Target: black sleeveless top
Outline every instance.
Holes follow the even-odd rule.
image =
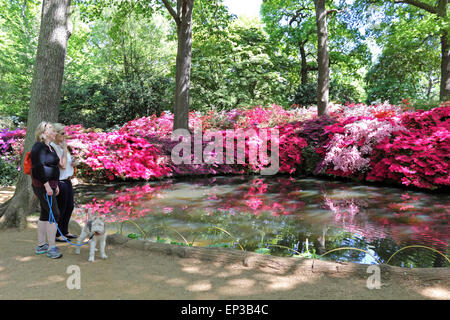
[[[50,181],[59,181],[59,162],[60,160],[56,152],[52,147],[50,151],[50,149],[45,143],[41,142],[36,142],[33,146],[31,152],[31,157],[32,169],[31,171],[33,180],[36,180],[43,184]]]

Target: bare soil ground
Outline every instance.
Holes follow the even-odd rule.
[[[443,268],[414,270],[388,267],[381,270],[382,284],[380,289],[368,289],[367,280],[372,274],[365,272],[367,266],[352,264],[322,264],[315,260],[315,272],[311,272],[311,259],[300,260],[293,258],[268,258],[261,255],[251,254],[249,259],[241,259],[243,253],[225,249],[214,251],[208,248],[193,248],[190,253],[184,249],[173,249],[162,247],[155,250],[146,249],[134,240],[121,244],[111,241],[105,249],[109,259],[101,260],[97,251],[96,262],[88,262],[88,246],[81,248],[81,255],[75,255],[75,248],[65,243],[57,244],[64,256],[60,259],[54,260],[42,255],[35,255],[36,237],[35,221],[30,220],[29,225],[25,230],[19,231],[14,229],[0,230],[0,299],[155,299],[170,300],[235,299],[290,300],[313,299],[374,299],[378,300],[395,299],[450,299],[450,268]],[[81,289],[69,289],[66,284],[72,273],[67,272],[70,265],[79,267],[81,279]]]

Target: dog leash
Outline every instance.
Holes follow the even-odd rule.
[[[92,239],[94,235],[93,235],[85,242],[81,244],[75,244],[69,241],[63,234],[60,230],[56,221],[53,214],[52,207],[52,203],[53,199],[54,198],[50,197],[50,201],[48,195],[46,192],[47,205],[48,203],[49,207],[49,222],[50,224],[55,223],[56,227],[60,234],[64,239],[67,242],[71,245],[80,247],[85,245]]]

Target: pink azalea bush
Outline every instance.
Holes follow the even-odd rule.
[[[403,129],[399,123],[398,119],[379,119],[372,117],[362,116],[346,118],[338,123],[325,127],[325,132],[330,133],[331,138],[325,147],[323,166],[328,167],[327,173],[332,174],[346,176],[357,176],[365,171],[369,168],[370,157],[374,146],[394,132]]]
[[[279,140],[279,172],[283,173],[287,173],[291,174],[297,171],[299,166],[303,163],[302,153],[304,148],[308,146],[306,139],[302,138],[300,135],[302,131],[302,127],[300,122],[295,123],[291,123],[276,127],[278,128],[280,137]]]
[[[236,134],[241,129],[253,129],[256,135],[246,139],[245,164],[206,163],[174,165],[170,159],[171,150],[178,142],[170,140],[173,117],[168,111],[159,117],[153,116],[132,120],[116,132],[99,133],[76,126],[67,129],[75,136],[71,143],[80,153],[85,165],[93,172],[87,174],[101,178],[150,179],[178,175],[258,173],[265,165],[260,161],[253,165],[249,160],[249,147],[254,144],[258,149],[263,141],[260,135],[262,128],[275,128],[279,130],[279,173],[305,172],[302,167],[314,156],[317,160],[312,166],[317,168],[306,172],[336,175],[373,181],[390,181],[425,188],[433,188],[450,185],[448,174],[449,135],[448,104],[426,112],[403,112],[401,107],[384,103],[379,105],[367,106],[362,104],[334,105],[330,106],[330,116],[318,118],[299,107],[285,110],[275,105],[266,108],[259,106],[252,109],[235,109],[229,112],[190,113],[189,127],[192,131],[201,124],[204,133],[208,129],[214,130],[222,135],[225,147],[226,129],[234,129]],[[266,149],[270,151],[270,136],[269,141]],[[202,141],[203,148],[208,141]],[[80,130],[85,132],[77,135]]]
[[[371,157],[371,170],[366,177],[368,181],[379,181],[388,180],[400,182],[405,185],[411,185],[422,188],[435,188],[439,186],[450,186],[450,104],[424,112],[413,112],[403,114],[401,121],[406,129],[395,132],[393,135],[385,137],[376,147]]]
[[[340,176],[369,181],[384,181],[431,189],[450,185],[449,171],[450,137],[450,105],[447,101],[440,107],[425,112],[407,110],[403,107],[385,103],[367,106],[363,104],[329,105],[329,116],[316,117],[317,107],[305,108],[295,106],[286,110],[276,105],[265,107],[239,108],[226,112],[209,112],[205,114],[193,111],[189,115],[189,127],[192,132],[201,128],[203,134],[209,129],[222,136],[225,148],[227,131],[239,135],[242,130],[253,129],[253,135],[245,139],[245,163],[224,164],[215,160],[209,163],[175,165],[171,158],[172,148],[179,143],[170,139],[173,123],[173,114],[164,111],[160,116],[153,115],[129,121],[120,129],[109,132],[84,128],[80,125],[66,127],[68,142],[74,153],[82,162],[79,173],[83,178],[94,180],[146,180],[185,175],[199,175],[259,173],[268,164],[258,158],[256,163],[250,163],[249,147],[261,148],[267,142],[267,150],[271,149],[271,136],[264,137],[263,133],[270,132],[269,127],[279,131],[279,172],[291,174],[319,174]],[[7,130],[2,132],[0,155],[5,154],[5,145],[20,155],[22,150],[24,131],[11,138]],[[210,142],[203,136],[202,149]],[[235,160],[237,153],[237,137],[235,137]]]
[[[14,161],[19,162],[21,155],[23,151],[23,146],[26,130],[22,129],[9,130],[6,128],[0,130],[0,156],[8,159]]]
[[[277,105],[272,105],[268,107],[258,106],[249,109],[243,110],[235,126],[237,128],[246,128],[255,126],[261,128],[268,127],[272,127],[284,124],[291,122],[295,120],[294,115],[295,115],[292,111],[288,111]]]
[[[82,174],[92,179],[105,179],[114,180],[115,178],[130,179],[143,179],[160,178],[170,175],[171,170],[164,165],[164,160],[160,155],[160,150],[154,145],[150,143],[145,139],[129,133],[116,131],[108,133],[85,130],[80,126],[66,127],[66,132],[69,138],[68,145],[72,147],[75,155],[81,159],[82,163]]]

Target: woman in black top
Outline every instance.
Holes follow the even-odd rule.
[[[59,178],[59,166],[60,160],[54,149],[50,146],[50,142],[55,138],[56,133],[50,122],[41,122],[38,126],[36,132],[36,138],[37,142],[33,145],[31,152],[31,162],[32,166],[31,173],[33,190],[40,202],[41,211],[38,223],[38,242],[36,250],[36,254],[40,254],[47,253],[47,256],[54,259],[59,258],[62,256],[55,245],[56,227],[56,223],[49,223],[49,217],[50,209],[47,200],[47,194],[52,206],[52,210],[55,220],[58,221],[59,213],[56,197],[59,192],[58,184]]]

